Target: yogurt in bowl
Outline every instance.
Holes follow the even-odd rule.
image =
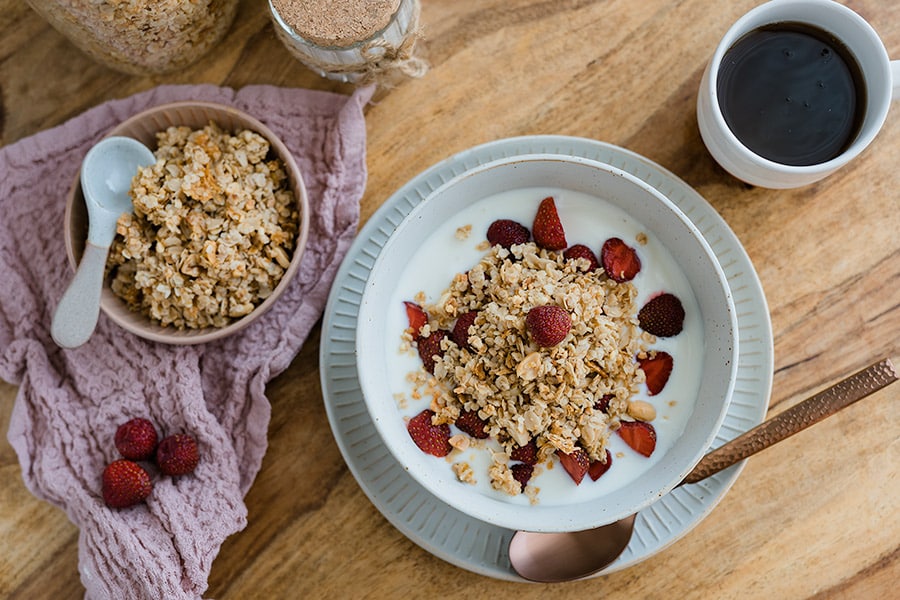
[[[656,191],[615,168],[584,159],[534,155],[501,160],[467,172],[442,186],[411,212],[387,242],[367,282],[360,311],[357,348],[360,382],[372,419],[393,454],[427,490],[463,512],[504,527],[542,531],[577,530],[606,524],[639,510],[675,486],[705,452],[721,422],[731,393],[736,362],[735,316],[727,284],[713,254],[689,220]],[[513,219],[530,227],[540,199],[553,196],[569,245],[583,243],[598,252],[604,240],[618,236],[636,248],[643,267],[628,285],[634,285],[633,304],[639,308],[662,291],[679,297],[685,314],[682,332],[669,338],[645,336],[637,346],[675,356],[675,365],[663,390],[651,397],[640,370],[624,397],[653,404],[656,447],[648,457],[634,451],[621,436],[609,433],[604,446],[610,453],[612,467],[595,481],[586,476],[577,486],[566,468],[547,450],[522,494],[510,493],[488,475],[503,450],[500,435],[453,450],[445,459],[422,453],[406,430],[406,421],[431,405],[426,382],[421,359],[400,341],[409,324],[403,302],[417,299],[427,306],[435,303],[458,273],[464,273],[489,254],[484,232],[495,219]],[[624,416],[612,419],[614,428],[631,416]],[[450,433],[464,437],[454,424]],[[471,472],[462,476],[461,464]]]

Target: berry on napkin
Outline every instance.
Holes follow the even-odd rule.
[[[149,474],[139,465],[131,460],[119,459],[109,464],[104,470],[102,476],[102,493],[105,504],[112,508],[126,508],[137,504],[145,500],[152,491],[152,485]]]
[[[142,418],[134,418],[119,426],[114,437],[114,442],[117,449],[124,458],[132,460],[146,460],[152,458],[157,448],[158,436],[155,427],[149,420]]]
[[[158,467],[163,474],[174,476],[184,475],[193,472],[199,461],[199,454],[196,442],[192,436],[184,434],[174,434],[163,439],[158,446],[156,456]]]

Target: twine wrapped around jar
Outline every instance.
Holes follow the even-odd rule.
[[[377,83],[388,85],[399,76],[418,78],[428,71],[428,63],[415,55],[415,48],[422,35],[419,23],[420,0],[269,0],[269,7],[277,35],[295,58],[320,75],[330,79],[361,84]]]

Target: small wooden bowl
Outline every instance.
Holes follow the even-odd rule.
[[[280,139],[265,125],[253,117],[235,108],[217,103],[188,101],[167,104],[152,108],[131,117],[109,132],[107,136],[126,136],[139,140],[152,150],[156,149],[156,134],[171,126],[187,126],[198,130],[213,121],[224,130],[231,132],[248,129],[262,135],[270,144],[270,153],[279,158],[284,164],[291,189],[296,199],[300,219],[295,246],[289,266],[271,295],[247,315],[222,328],[180,329],[173,326],[164,326],[145,315],[130,309],[110,288],[107,280],[101,293],[101,310],[120,327],[143,338],[158,342],[181,345],[204,343],[230,335],[248,326],[268,310],[284,292],[298,269],[307,243],[310,219],[308,198],[300,171],[291,153]],[[77,175],[68,195],[65,217],[65,244],[70,265],[74,271],[82,257],[88,228],[88,216],[79,179]]]

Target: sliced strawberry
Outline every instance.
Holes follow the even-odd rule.
[[[651,424],[643,421],[622,421],[620,427],[617,431],[621,438],[633,449],[644,456],[649,457],[655,449],[657,436],[655,430]]]
[[[469,328],[473,325],[479,311],[470,311],[459,316],[455,324],[450,338],[461,348],[471,349],[468,341],[469,333]]]
[[[610,402],[615,396],[612,394],[606,394],[601,397],[601,399],[594,404],[593,409],[608,414],[608,410]]]
[[[428,321],[428,316],[425,310],[419,305],[413,302],[408,301],[404,301],[409,324],[409,327],[413,329],[414,336],[418,336],[421,329]]]
[[[441,347],[441,341],[449,334],[443,330],[436,330],[426,337],[419,337],[417,340],[417,350],[425,368],[430,373],[434,374],[435,361],[434,356],[442,357],[444,353]]]
[[[510,459],[518,461],[531,465],[537,464],[537,446],[534,440],[532,440],[524,446],[520,446],[514,449],[510,454]]]
[[[433,411],[427,409],[411,418],[407,424],[407,430],[415,444],[424,452],[439,457],[446,456],[453,449],[449,443],[450,429],[447,424],[436,425],[432,424]]]
[[[462,411],[455,422],[455,424],[460,430],[474,438],[479,439],[484,439],[489,436],[485,429],[487,424],[485,420],[481,419],[476,411]]]
[[[666,384],[669,378],[673,368],[673,358],[669,353],[662,351],[658,351],[651,357],[638,360],[641,368],[644,372],[646,377],[646,383],[648,390],[648,394],[652,396],[660,393]]]
[[[588,473],[592,480],[595,481],[608,471],[612,463],[612,456],[609,450],[607,448],[605,462],[600,460],[591,462],[589,466]]]
[[[511,471],[514,479],[520,483],[523,491],[533,474],[534,466],[529,464],[520,463],[511,466]]]
[[[580,484],[589,468],[589,459],[587,454],[582,448],[576,448],[573,453],[568,454],[558,450],[556,453],[562,465],[576,484]]]
[[[552,250],[562,250],[568,246],[563,228],[556,208],[554,199],[550,196],[541,201],[536,214],[532,228],[532,234],[537,245],[545,249]]]
[[[619,283],[632,280],[641,269],[641,262],[635,250],[629,246],[622,240],[614,237],[605,241],[601,250],[601,262],[608,277]]]
[[[531,308],[527,314],[525,323],[532,340],[540,347],[553,347],[562,342],[568,334],[571,327],[571,318],[568,312],[559,306],[551,305],[542,305]]]
[[[491,245],[499,245],[508,249],[513,245],[527,243],[531,237],[529,230],[523,225],[515,221],[507,219],[501,219],[493,222],[489,227],[487,231],[487,239]]]
[[[583,258],[589,262],[588,272],[595,270],[599,267],[599,262],[593,251],[587,246],[581,244],[577,244],[568,248],[564,253],[564,257],[569,260],[573,260],[579,258]]]
[[[641,329],[659,337],[673,337],[682,331],[685,312],[680,300],[674,295],[670,293],[661,293],[649,300],[640,310],[638,314],[638,319]]]

